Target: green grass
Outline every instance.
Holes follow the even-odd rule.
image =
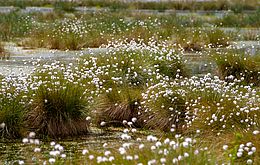
[[[230,45],[231,37],[230,35],[219,29],[214,29],[210,30],[207,34],[208,40],[208,46],[211,47],[215,48],[226,47]]]
[[[0,88],[1,92],[0,97],[0,124],[1,122],[0,134],[1,138],[10,139],[20,138],[23,137],[26,130],[25,128],[25,124],[24,119],[25,119],[25,115],[27,112],[26,101],[26,97],[22,96],[26,93],[21,90],[17,90],[13,85],[13,82],[7,79],[6,80],[4,76],[0,78],[1,83]]]
[[[227,15],[222,18],[216,20],[215,23],[217,25],[223,26],[226,27],[259,27],[260,23],[259,14],[260,16],[260,11],[258,8],[258,10],[250,14],[238,13],[231,13]]]
[[[0,21],[0,29],[2,29],[0,36],[3,41],[15,41],[21,46],[34,48],[41,47],[52,49],[69,50],[79,50],[90,47],[94,48],[105,45],[114,40],[124,40],[129,41],[133,40],[138,41],[141,39],[146,43],[152,40],[163,42],[166,40],[176,46],[177,49],[181,48],[186,51],[200,51],[208,47],[224,47],[228,46],[230,41],[234,39],[235,34],[225,32],[217,28],[212,28],[208,25],[225,26],[229,26],[224,22],[236,21],[238,16],[242,21],[230,23],[230,26],[235,27],[245,27],[249,26],[253,27],[257,27],[258,12],[254,14],[239,14],[229,15],[221,19],[217,19],[207,20],[201,16],[191,15],[190,16],[164,15],[159,16],[143,14],[138,14],[126,12],[106,12],[86,14],[73,13],[69,15],[58,11],[52,13],[31,15],[32,14],[20,14],[16,12],[8,14],[2,14]],[[240,22],[248,22],[244,24],[240,24]],[[209,27],[203,27],[206,23]],[[251,38],[257,39],[256,37],[252,36]]]
[[[15,40],[14,39],[26,37],[26,36],[32,27],[32,20],[30,16],[28,15],[24,15],[17,12],[10,12],[12,13],[0,14],[0,39],[3,41]]]
[[[175,132],[179,133],[182,132],[186,110],[186,104],[185,106],[186,98],[181,92],[183,92],[177,88],[169,86],[167,86],[164,84],[158,84],[152,88],[147,90],[144,95],[143,94],[144,99],[142,103],[142,109],[141,114],[142,112],[141,119],[143,120],[145,127],[152,129],[156,129],[161,131],[170,132]],[[153,100],[150,99],[153,98]]]
[[[204,28],[200,27],[186,28],[182,28],[180,27],[174,30],[174,34],[172,38],[173,41],[172,41],[175,46],[176,50],[178,48],[184,49],[182,50],[187,51],[196,52],[204,50],[206,48],[221,48],[229,46],[233,38],[234,38],[232,33],[228,33],[223,31],[223,30],[216,28]]]
[[[227,52],[222,55],[218,54],[214,56],[213,56],[217,64],[220,77],[223,79],[230,80],[235,80],[235,79],[243,84],[251,84],[251,83],[256,86],[259,86],[260,71],[259,69],[260,59],[258,54],[254,55],[247,55],[243,53],[229,52]],[[230,75],[231,76],[233,77],[231,79]]]
[[[38,134],[43,137],[48,137],[57,139],[63,137],[83,135],[89,132],[89,123],[85,118],[90,114],[89,109],[89,101],[85,92],[84,94],[85,88],[78,84],[69,81],[68,77],[66,77],[62,71],[58,69],[53,69],[49,68],[46,72],[42,71],[36,72],[33,77],[34,83],[43,82],[43,84],[38,86],[35,90],[30,91],[31,93],[32,100],[30,105],[28,114],[26,116],[26,121],[30,128]],[[52,82],[53,78],[58,81]],[[53,75],[48,74],[51,71]]]

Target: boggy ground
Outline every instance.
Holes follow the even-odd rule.
[[[259,164],[259,145],[260,71],[259,44],[238,46],[234,41],[254,40],[254,44],[259,42],[258,30],[259,26],[258,11],[252,14],[232,13],[222,18],[200,16],[152,15],[125,13],[95,13],[83,15],[77,13],[71,14],[57,13],[32,15],[16,12],[2,15],[0,27],[4,30],[0,33],[3,44],[1,52],[10,52],[10,59],[1,61],[4,65],[15,59],[15,63],[25,63],[31,67],[29,73],[19,69],[19,74],[4,74],[0,76],[0,124],[1,148],[6,151],[1,154],[1,163],[35,164],[176,164]],[[11,41],[27,49],[18,51],[22,52],[39,47],[45,51],[58,49],[67,51],[67,55],[62,56],[62,50],[52,54],[47,59],[28,56],[21,61],[7,45]],[[194,69],[194,61],[200,59],[206,69],[199,74]],[[222,29],[222,27],[256,27],[251,31]],[[86,51],[86,47],[101,47],[102,51]],[[234,18],[245,20],[238,24]],[[228,20],[234,20],[231,24]],[[71,53],[73,57],[68,57]]]
[[[47,62],[34,62],[35,69],[32,73],[15,76],[9,75],[1,78],[1,134],[3,139],[22,139],[22,146],[26,148],[25,156],[21,156],[11,161],[30,163],[65,163],[74,162],[80,164],[85,162],[94,163],[127,163],[132,164],[145,163],[156,163],[213,164],[217,162],[226,163],[258,163],[258,143],[259,129],[258,125],[259,97],[259,77],[253,77],[259,75],[257,59],[257,55],[251,60],[250,56],[241,59],[247,58],[246,63],[233,63],[240,66],[240,74],[227,74],[222,81],[219,77],[208,74],[201,77],[191,76],[181,54],[175,51],[171,46],[152,42],[148,45],[133,41],[129,42],[116,42],[109,45],[106,51],[95,54],[90,54],[83,56],[74,62],[51,61]],[[86,144],[79,147],[72,142],[70,146],[60,145],[68,137],[87,137],[88,142],[96,127],[100,127],[105,132],[110,132],[109,127],[126,127],[115,131],[113,141],[104,141],[99,151]],[[220,73],[223,64],[230,59],[228,51],[227,60],[219,61]],[[232,65],[228,70],[237,73],[238,69],[232,71]],[[231,61],[235,60],[237,56],[233,56]],[[212,144],[212,138],[216,143]]]

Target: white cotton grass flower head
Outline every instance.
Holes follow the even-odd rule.
[[[111,156],[107,159],[111,162],[115,160],[115,157],[113,156]]]
[[[50,165],[51,164],[55,163],[56,160],[54,158],[50,158],[49,161]]]
[[[185,152],[183,156],[186,158],[189,157],[189,153]]]
[[[147,141],[154,142],[158,140],[157,137],[156,137],[152,135],[148,135],[147,137]]]
[[[39,145],[40,144],[40,140],[38,139],[34,139],[34,143],[35,145]]]
[[[61,154],[61,158],[66,158],[66,154]]]
[[[151,159],[153,160],[149,160],[147,164],[147,165],[151,165],[156,164],[156,159]]]
[[[28,143],[29,141],[29,139],[27,138],[23,138],[22,141],[24,143]]]
[[[121,134],[121,139],[124,140],[130,140],[131,138],[131,136],[125,133],[123,134]]]
[[[159,141],[158,140],[155,144],[156,147],[158,147],[162,146],[162,143]]]
[[[134,124],[137,120],[137,119],[138,118],[134,117],[131,119]]]
[[[137,129],[133,128],[131,130],[132,134],[133,133],[137,132]]]
[[[105,126],[106,124],[106,122],[102,121],[100,124],[100,126]]]
[[[29,138],[35,138],[36,134],[35,132],[30,132],[29,134]]]
[[[239,152],[241,151],[237,152],[237,154],[236,154],[238,158],[242,157],[243,153],[244,152]]]
[[[90,121],[91,119],[90,115],[89,117],[88,115],[86,118],[87,121]]]
[[[41,150],[41,149],[37,147],[37,148],[34,149],[34,152],[40,152]]]
[[[179,160],[176,158],[175,157],[172,161],[173,164],[177,164]]]
[[[22,160],[19,160],[18,163],[20,165],[22,165],[26,163]]]
[[[166,158],[161,158],[160,161],[163,165],[164,164],[166,163]]]
[[[257,130],[253,131],[254,136],[255,135],[258,135],[260,132],[259,130]]]
[[[84,155],[88,153],[90,152],[86,149],[83,149],[82,152],[83,156]]]
[[[140,144],[139,147],[139,149],[143,149],[145,145],[144,144]]]
[[[0,124],[0,128],[3,129],[5,127],[5,123],[4,122]]]
[[[60,151],[56,151],[58,150],[54,151],[50,151],[50,153],[49,154],[55,157],[59,155],[60,155]]]
[[[103,146],[104,148],[108,146],[108,143],[104,143]]]
[[[124,143],[123,142],[122,147],[127,148],[128,148],[133,144],[131,143]]]
[[[246,163],[249,164],[253,164],[253,163],[252,159],[248,159]]]
[[[111,153],[111,151],[105,151],[104,154],[105,156],[109,156]]]
[[[129,133],[129,129],[124,129],[123,132],[125,133]]]
[[[96,157],[93,155],[89,155],[89,159],[92,160]]]
[[[170,139],[168,138],[167,137],[164,141],[164,144],[169,144],[170,143]]]
[[[126,160],[133,160],[133,156],[129,155],[127,155],[126,158]]]
[[[119,149],[119,153],[122,155],[126,154],[126,149],[124,147],[120,147]]]
[[[228,145],[223,145],[222,149],[223,147],[223,150],[227,150],[228,149]]]

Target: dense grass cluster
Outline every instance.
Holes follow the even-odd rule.
[[[243,54],[231,51],[231,52],[220,53],[220,54],[214,56],[216,62],[218,66],[219,74],[222,79],[226,79],[228,81],[232,81],[239,82],[243,84],[251,84],[256,86],[260,86],[260,58],[259,54],[253,55],[248,55],[244,53]]]
[[[26,164],[180,164],[259,164],[260,130],[260,67],[259,48],[255,45],[248,47],[248,43],[259,41],[258,29],[259,23],[259,12],[243,13],[242,10],[256,10],[257,2],[253,0],[249,3],[233,1],[204,2],[186,2],[181,4],[177,2],[142,2],[96,1],[88,0],[75,2],[23,1],[5,1],[0,4],[20,6],[36,6],[55,7],[54,12],[28,14],[17,11],[0,15],[0,58],[4,60],[9,50],[8,42],[12,41],[26,48],[39,48],[58,49],[58,54],[64,50],[74,50],[75,56],[62,61],[32,58],[23,62],[35,69],[25,73],[21,68],[17,74],[4,75],[0,74],[0,141],[23,140],[16,157],[11,163]],[[158,15],[125,11],[128,9],[152,9],[163,11],[168,9],[201,10],[233,10],[220,17],[194,14],[182,15],[165,13]],[[78,13],[76,7],[83,6],[107,7],[116,12]],[[9,163],[10,157],[5,158],[0,151],[0,163]],[[235,41],[248,40],[240,47]],[[200,70],[207,70],[198,73],[194,71],[193,64]],[[0,150],[5,151],[8,147],[0,143]],[[84,142],[73,144],[80,137]],[[15,61],[3,60],[4,65]],[[72,140],[69,145],[64,144],[67,139]],[[52,142],[48,144],[51,139],[61,143]],[[118,10],[125,9],[124,13]],[[246,29],[240,27],[251,27]]]
[[[220,47],[227,47],[232,41],[241,39],[250,40],[259,40],[257,31],[252,31],[248,30],[240,36],[236,35],[240,30],[239,27],[258,27],[260,21],[259,12],[243,15],[230,13],[222,18],[217,18],[213,15],[208,17],[201,15],[189,15],[165,14],[158,16],[147,14],[124,12],[113,13],[109,12],[101,12],[81,14],[79,13],[69,14],[65,14],[61,12],[41,13],[28,13],[13,12],[1,14],[0,25],[0,39],[3,41],[14,41],[20,45],[34,48],[41,47],[53,49],[70,50],[78,50],[90,47],[99,47],[105,44],[112,40],[124,39],[128,41],[142,39],[147,43],[152,38],[157,41],[162,42],[166,40],[178,48],[182,48],[186,51],[201,51],[209,47],[217,48]],[[237,27],[230,32],[218,27]],[[242,24],[236,24],[237,16]]]
[[[156,137],[146,137],[150,139],[156,139],[156,144],[144,143],[150,147],[143,151],[151,154],[147,157],[141,158],[134,146],[131,153],[124,147],[119,147],[119,155],[114,151],[109,152],[115,154],[111,160],[99,157],[88,160],[82,157],[80,161],[113,161],[140,160],[141,162],[158,161],[162,162],[170,160],[176,162],[182,161],[188,163],[192,160],[214,162],[214,154],[207,152],[208,148],[212,147],[208,142],[210,137],[232,136],[233,133],[252,132],[259,129],[259,89],[245,83],[240,85],[241,78],[236,76],[236,81],[227,82],[209,74],[199,78],[195,76],[190,77],[188,73],[182,56],[169,45],[150,41],[148,45],[141,42],[130,41],[132,42],[115,41],[106,46],[98,55],[89,54],[84,56],[72,63],[65,63],[57,61],[52,63],[34,63],[37,69],[29,75],[22,74],[18,77],[3,77],[1,81],[1,136],[11,138],[21,137],[31,131],[36,132],[38,137],[45,137],[58,139],[62,137],[70,137],[87,134],[92,131],[90,126],[105,128],[112,126],[119,126],[129,128],[135,133],[136,128],[146,130],[155,130],[165,132],[164,137],[175,135],[184,138],[188,135],[193,136],[200,142],[202,146],[206,146],[206,150],[199,150],[193,147],[186,151],[190,143],[184,140],[172,150],[161,144]],[[258,161],[257,156],[241,158],[241,154],[236,145],[231,138],[224,141],[220,140],[219,145],[230,143],[232,159],[224,154],[216,161],[231,162],[237,162]],[[61,158],[51,156],[55,153],[51,153],[48,161],[67,161],[59,150]],[[150,160],[153,154],[165,153],[167,154],[159,160]],[[130,140],[132,136],[127,134],[128,130],[120,137],[124,140]],[[167,156],[168,152],[177,153],[169,157]],[[161,151],[160,146],[164,146],[166,151]],[[222,146],[217,149],[214,153],[220,152]],[[129,156],[132,152],[137,155],[135,160],[135,155]],[[242,136],[238,143],[243,143]],[[254,80],[259,83],[259,77]],[[203,143],[200,138],[206,138]],[[83,157],[88,151],[84,151]],[[96,155],[101,153],[95,151]],[[213,157],[209,161],[208,157]]]

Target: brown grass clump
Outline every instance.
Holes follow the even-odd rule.
[[[142,103],[141,119],[143,120],[145,127],[152,129],[156,129],[167,132],[172,131],[182,131],[184,123],[186,109],[185,102],[185,97],[180,94],[179,93],[178,89],[173,89],[175,88],[160,86],[161,85],[157,86],[154,86],[157,88],[152,88],[152,90],[148,89],[148,91],[142,96],[144,96],[144,100]],[[150,98],[154,98],[154,100],[150,100]]]
[[[121,89],[117,88],[109,93],[104,95],[100,99],[100,103],[98,103],[96,110],[96,121],[99,127],[100,126],[104,126],[104,122],[105,122],[105,126],[123,126],[128,124],[123,122],[123,121],[132,122],[133,117],[134,118],[138,118],[138,108],[140,104],[140,90],[136,89],[136,90],[128,88]],[[134,126],[139,126],[140,124],[133,122]],[[121,93],[117,93],[120,89]]]
[[[227,79],[225,80],[231,81],[235,80],[242,83],[246,84],[250,84],[251,83],[256,86],[260,85],[260,57],[259,55],[256,55],[252,56],[233,52],[228,52],[221,55],[215,55],[214,57],[218,67],[219,75],[222,79]]]
[[[59,89],[51,88],[51,90],[46,89],[49,87],[39,87],[34,98],[34,100],[31,106],[31,109],[27,116],[27,121],[29,126],[37,133],[41,135],[48,136],[54,138],[58,138],[79,135],[81,135],[89,132],[89,124],[86,120],[86,114],[85,110],[86,106],[86,101],[82,94],[80,87],[75,86],[71,85],[67,85],[66,88],[57,88]]]

